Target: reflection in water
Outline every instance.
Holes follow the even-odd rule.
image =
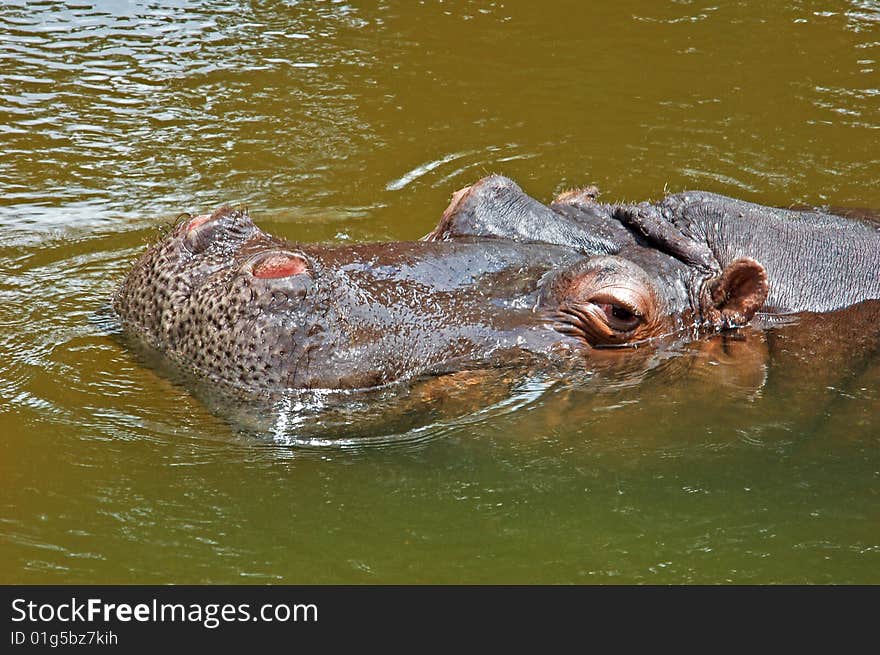
[[[392,191],[400,190],[417,180],[438,169],[445,170],[445,165],[455,162],[455,168],[432,183],[433,188],[447,188],[456,179],[461,180],[466,172],[470,172],[474,180],[484,175],[486,171],[495,170],[497,166],[511,161],[537,158],[537,153],[520,152],[520,147],[515,144],[507,144],[503,146],[488,146],[479,150],[451,153],[435,160],[421,164],[385,185],[386,189]]]
[[[503,380],[449,402],[423,389],[428,411],[405,412],[405,394],[331,414],[290,403],[240,420],[120,348],[107,309],[111,290],[157,229],[181,213],[243,202],[267,218],[266,230],[305,241],[415,239],[432,229],[453,191],[492,171],[507,174],[545,201],[566,187],[598,183],[610,202],[699,187],[772,205],[807,204],[878,207],[878,3],[857,0],[776,5],[754,2],[604,3],[583,18],[536,3],[388,2],[367,9],[344,3],[5,1],[0,9],[0,432],[0,582],[878,582],[877,485],[880,404],[875,310],[866,306],[835,320],[806,316],[728,336],[625,353],[598,353],[581,375]]]
[[[447,155],[439,159],[420,165],[396,179],[390,182],[386,185],[386,189],[391,190],[400,190],[415,180],[436,169],[443,165],[450,163],[472,153],[466,152],[459,152]]]

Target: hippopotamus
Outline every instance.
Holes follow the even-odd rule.
[[[708,192],[693,191],[670,195],[656,203],[622,204],[597,203],[595,187],[564,192],[549,207],[526,195],[514,181],[495,174],[455,193],[437,228],[424,238],[433,242],[471,236],[492,237],[525,242],[539,242],[570,247],[620,270],[630,280],[651,278],[664,297],[666,315],[692,312],[701,326],[720,328],[743,326],[757,313],[827,312],[880,297],[880,223],[815,210],[799,211],[767,207]],[[642,314],[640,328],[617,335],[617,342],[632,342],[651,332],[651,318]]]
[[[878,295],[876,227],[815,212],[808,243],[771,243],[796,222],[785,210],[765,210],[717,196],[683,194],[652,205],[602,205],[590,189],[564,194],[548,207],[531,198],[509,179],[494,175],[456,193],[436,228],[422,241],[351,245],[293,244],[262,232],[246,212],[226,207],[181,222],[136,262],[115,294],[113,305],[125,330],[191,373],[222,388],[245,393],[269,394],[291,390],[366,390],[401,382],[500,367],[589,367],[585,357],[598,348],[639,346],[665,336],[745,326],[758,311],[822,311]],[[815,282],[809,268],[818,251],[846,262],[857,271],[844,293],[834,262],[815,265],[823,279]],[[746,235],[760,234],[769,245],[738,235],[734,224],[750,216],[756,224]],[[838,245],[831,249],[821,227],[838,226]],[[735,207],[742,212],[728,217],[719,207]]]

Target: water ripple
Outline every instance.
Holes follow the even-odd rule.
[[[95,12],[63,3],[6,3],[0,11],[0,97],[0,116],[5,142],[0,177],[9,192],[0,201],[0,216],[7,225],[19,225],[23,219],[51,229],[55,221],[72,221],[46,209],[74,205],[92,198],[100,205],[98,221],[109,215],[173,211],[177,205],[203,197],[213,206],[226,199],[217,188],[245,190],[252,181],[275,173],[287,161],[311,157],[314,170],[320,160],[345,159],[352,151],[351,143],[362,138],[364,123],[336,70],[323,70],[327,42],[311,36],[346,28],[358,19],[349,7],[314,7],[283,16],[248,5],[206,7],[201,3],[184,1],[161,9],[149,3],[98,3]],[[278,144],[274,158],[262,162],[248,153],[268,138]],[[351,52],[333,60],[336,67],[358,66],[359,53]],[[243,105],[226,101],[245,92],[259,102]],[[75,218],[83,225],[95,225],[95,218],[84,212]],[[311,76],[310,87],[321,92],[308,91],[296,81],[303,75]],[[289,29],[269,30],[275,21]]]

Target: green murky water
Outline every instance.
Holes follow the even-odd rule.
[[[750,331],[745,342],[713,342],[598,371],[570,385],[527,379],[507,402],[405,433],[332,444],[333,434],[300,445],[286,409],[265,435],[248,435],[119,345],[105,306],[113,287],[156,228],[181,213],[243,201],[264,229],[293,240],[348,241],[413,239],[431,230],[452,192],[489,172],[504,172],[543,201],[569,186],[596,182],[607,200],[658,197],[667,189],[702,188],[777,206],[798,203],[880,208],[880,3],[870,0],[783,3],[690,1],[589,3],[480,2],[164,2],[3,2],[0,22],[0,582],[369,582],[880,583],[880,365],[876,339],[858,340],[873,317],[846,317],[842,329],[800,324]]]

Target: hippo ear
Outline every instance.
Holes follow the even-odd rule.
[[[747,324],[758,310],[762,307],[769,293],[769,282],[765,268],[756,260],[749,258],[741,258],[732,262],[724,269],[719,277],[709,281],[704,289],[702,301],[704,316],[712,324],[719,328],[728,328],[741,326]]]
[[[597,186],[592,185],[587,187],[570,189],[562,192],[555,198],[551,205],[563,205],[584,206],[595,205],[600,192]]]

